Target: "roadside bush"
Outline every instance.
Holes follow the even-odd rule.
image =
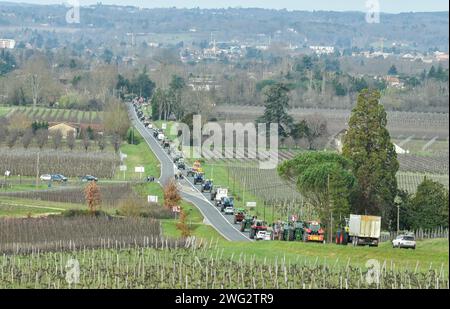
[[[100,210],[95,211],[93,212],[88,209],[71,209],[64,211],[61,215],[61,216],[67,218],[82,217],[86,216],[93,217],[104,217],[111,218],[111,216],[105,212]],[[55,215],[54,215],[56,217],[60,215]]]
[[[130,195],[119,203],[118,208],[116,212],[117,215],[128,217],[140,217],[147,218],[164,219],[168,219],[172,218],[172,212],[158,204],[148,204],[145,200],[134,195]]]

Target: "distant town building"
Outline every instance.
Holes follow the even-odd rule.
[[[401,89],[404,88],[404,83],[400,81],[400,80],[398,77],[394,76],[385,76],[384,79],[387,83],[388,87],[393,88],[397,88]]]
[[[205,75],[207,76],[201,76],[193,77],[189,78],[188,82],[188,86],[194,91],[209,91],[218,89],[220,87],[217,82],[215,78],[216,77]]]
[[[310,46],[309,48],[315,52],[316,54],[321,55],[326,54],[330,54],[334,53],[335,49],[333,46]]]
[[[15,40],[9,39],[0,39],[0,49],[14,49],[16,44]]]
[[[439,61],[449,61],[449,54],[447,53],[436,51],[434,54],[436,60]]]

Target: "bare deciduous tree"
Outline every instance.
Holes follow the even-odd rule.
[[[61,144],[63,136],[60,130],[58,130],[54,132],[51,137],[52,139],[53,148],[56,150],[61,146]]]
[[[111,137],[111,143],[113,146],[116,153],[118,153],[122,142],[121,136],[118,134],[113,134]]]
[[[83,147],[85,150],[87,152],[91,144],[91,142],[87,134],[84,134],[83,137]]]
[[[48,141],[48,129],[40,129],[36,131],[36,139],[38,147],[41,149],[45,146]]]
[[[33,130],[32,128],[28,128],[25,132],[22,138],[22,144],[25,149],[29,149],[28,148],[32,141],[34,136]]]
[[[11,148],[16,144],[17,139],[18,139],[20,134],[18,130],[11,130],[8,137],[7,142],[8,147]]]
[[[97,145],[100,151],[103,151],[104,150],[106,145],[105,142],[105,138],[103,134],[96,134]]]
[[[46,81],[50,80],[50,74],[48,68],[48,64],[45,58],[36,58],[38,59],[32,58],[34,59],[30,59],[26,65],[24,70],[27,77],[27,81],[30,88],[31,95],[33,103],[33,107],[36,107],[38,103],[42,97],[42,93],[44,89],[47,85]]]
[[[307,128],[307,132],[306,136],[308,141],[310,151],[317,149],[320,139],[326,137],[328,133],[327,126],[327,122],[326,118],[319,114],[315,114],[310,116],[306,120]]]
[[[75,146],[76,141],[75,132],[73,131],[69,131],[67,134],[66,139],[67,145],[70,150],[73,150]]]

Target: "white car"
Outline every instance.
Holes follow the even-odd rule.
[[[227,207],[224,209],[224,213],[229,215],[233,215],[234,213],[234,208],[232,207]]]
[[[147,127],[149,129],[153,129],[153,125],[152,124],[148,124]]]
[[[43,174],[45,175],[41,175],[40,178],[41,181],[50,181],[52,180],[52,176],[49,174]]]
[[[271,233],[267,231],[258,231],[255,237],[256,240],[271,240]]]
[[[394,248],[410,248],[415,249],[416,247],[416,242],[414,236],[410,235],[398,235],[392,242],[393,249]]]

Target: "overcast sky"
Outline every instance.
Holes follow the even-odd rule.
[[[294,10],[306,10],[310,11],[315,10],[348,11],[365,11],[366,0],[314,0],[316,1],[308,0],[101,0],[71,0],[72,1],[78,1],[82,5],[94,4],[100,2],[108,4],[132,5],[142,7],[173,7],[186,8],[199,7],[204,8],[239,7],[255,7]],[[448,0],[379,0],[381,11],[391,13],[406,12],[449,11],[449,5]],[[10,0],[8,2],[20,2],[40,4],[58,4],[70,2],[70,0]]]

